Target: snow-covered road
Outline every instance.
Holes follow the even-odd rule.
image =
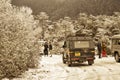
[[[62,56],[60,55],[53,55],[53,57],[44,57],[43,55],[42,60],[40,63],[41,63],[41,64],[38,69],[31,69],[25,73],[21,76],[23,78],[17,78],[12,80],[120,80],[120,63],[116,63],[113,57],[106,57],[99,59],[97,58],[99,57],[96,57],[95,62],[92,66],[89,66],[86,61],[86,63],[83,63],[78,65],[78,64],[71,67],[69,67],[65,64],[62,63]]]
[[[99,59],[96,57],[95,62],[92,66],[88,66],[88,64],[86,63],[81,64],[72,66],[73,67],[68,67],[67,65],[62,63],[62,59],[61,55],[55,55],[52,57],[43,57],[42,60],[41,64],[44,66],[43,68],[48,71],[50,72],[45,75],[46,77],[42,80],[120,80],[120,63],[116,63],[113,57],[106,57]]]

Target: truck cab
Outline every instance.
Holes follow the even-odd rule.
[[[114,57],[116,61],[116,62],[120,62],[120,34],[118,35],[116,35],[112,36],[111,41],[112,39],[111,50],[112,54]]]
[[[63,58],[62,56],[63,63],[67,63],[69,67],[70,66],[73,65],[75,63],[82,63],[86,61],[88,61],[88,64],[91,65],[94,63],[95,55],[95,46],[93,41],[91,37],[86,37],[88,36],[84,37],[86,36],[69,36],[69,38],[68,36],[64,42],[63,49],[64,47]]]

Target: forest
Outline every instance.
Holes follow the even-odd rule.
[[[33,11],[33,14],[37,14],[42,11],[42,12],[46,12],[47,14],[51,16],[52,19],[58,19],[65,16],[68,16],[72,18],[76,18],[79,13],[83,13],[95,15],[104,15],[102,14],[108,15],[112,15],[114,11],[115,12],[120,11],[120,1],[118,0],[12,0],[12,4],[19,6],[26,6],[30,7]]]

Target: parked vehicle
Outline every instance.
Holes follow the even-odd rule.
[[[111,51],[116,61],[116,62],[120,62],[120,34],[118,35],[116,35],[112,36],[111,41],[112,39],[111,50]]]
[[[68,36],[64,42],[64,45],[63,46],[64,50],[62,60],[63,58],[63,63],[67,63],[68,65],[69,66],[70,66],[76,63],[82,63],[86,61],[88,61],[88,64],[91,65],[94,63],[95,55],[95,46],[93,41],[91,37],[87,36],[86,37],[84,36],[69,36],[69,38]]]

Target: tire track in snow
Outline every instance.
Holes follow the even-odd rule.
[[[51,66],[48,68],[54,68],[54,71],[51,71],[50,74],[52,75],[48,76],[49,77],[45,80],[74,80],[72,79],[77,80],[120,80],[119,73],[119,71],[114,71],[116,70],[120,70],[120,69],[117,68],[120,66],[120,65],[115,63],[113,59],[110,62],[108,58],[99,59],[98,58],[92,66],[89,66],[81,65],[69,67],[65,64],[62,63],[62,59],[63,58],[59,57],[58,61],[54,63],[51,64],[51,63],[46,66]],[[52,60],[53,61],[51,58],[50,61]],[[54,57],[53,58],[54,60]]]
[[[98,79],[95,80],[120,80],[120,76],[119,78],[118,76],[120,73],[120,72],[115,72],[117,71],[115,70],[120,70],[119,65],[118,67],[115,62],[113,61],[115,60],[111,61],[104,61],[106,60],[99,62],[101,63],[96,63],[94,67],[93,68],[92,66],[93,72],[94,70],[97,75]],[[113,72],[114,72],[114,73],[113,74]],[[117,78],[116,76],[117,75]],[[88,78],[88,80],[89,80],[89,79]],[[118,68],[119,68],[119,69],[118,69]]]

